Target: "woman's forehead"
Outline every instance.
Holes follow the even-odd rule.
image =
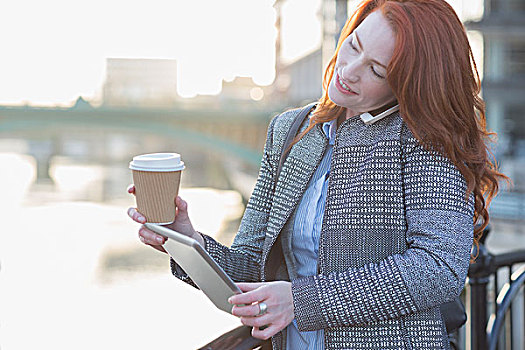
[[[395,36],[390,24],[381,11],[376,10],[366,17],[360,25],[354,30],[354,34],[358,39],[363,51],[372,58],[387,64],[392,56],[395,44]]]

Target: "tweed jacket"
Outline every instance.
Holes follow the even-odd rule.
[[[276,171],[286,133],[299,110],[291,110],[278,115],[270,123],[259,176],[243,217],[238,233],[231,247],[226,247],[205,235],[206,249],[235,281],[264,281],[282,277],[282,266],[291,278],[295,317],[300,331],[325,329],[325,349],[450,349],[439,306],[459,295],[465,283],[473,237],[473,197],[466,198],[466,182],[455,166],[446,158],[421,146],[397,112],[371,125],[365,125],[359,117],[347,119],[338,128],[332,156],[330,176],[320,241],[317,275],[295,279],[290,249],[290,222],[310,179],[323,156],[327,141],[319,125],[302,138],[291,150],[276,180]],[[268,257],[284,255],[281,271],[268,271]],[[284,333],[280,332],[272,338],[273,349],[286,349]],[[183,279],[182,273],[173,267],[174,274]]]

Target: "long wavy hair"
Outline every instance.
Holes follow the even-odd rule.
[[[479,249],[479,241],[489,221],[488,206],[499,190],[498,180],[509,179],[498,171],[488,146],[495,134],[486,130],[485,103],[480,97],[480,82],[477,69],[464,27],[451,6],[443,0],[366,0],[361,3],[342,29],[336,50],[324,73],[323,86],[324,91],[305,131],[296,137],[295,143],[316,125],[344,116],[346,109],[333,103],[328,96],[328,87],[333,76],[337,56],[342,43],[367,16],[374,11],[381,11],[390,24],[396,39],[395,49],[387,68],[387,81],[399,104],[401,116],[417,140],[427,148],[439,151],[453,163],[465,178],[467,186],[466,198],[474,194],[474,245]]]

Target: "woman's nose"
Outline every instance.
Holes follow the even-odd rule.
[[[356,82],[360,79],[359,64],[360,63],[353,61],[355,62],[350,62],[342,67],[341,74],[342,79],[349,82]]]

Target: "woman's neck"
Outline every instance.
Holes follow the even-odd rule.
[[[387,110],[388,109],[393,107],[399,103],[395,100],[377,109],[368,112],[373,116],[375,116]]]

